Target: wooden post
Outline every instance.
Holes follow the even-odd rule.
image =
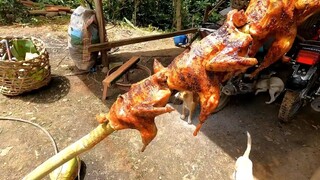
[[[98,23],[99,29],[99,33],[100,43],[104,43],[108,41],[106,32],[105,27],[105,22],[103,12],[102,4],[102,0],[94,0],[95,5],[96,15]],[[100,51],[101,55],[102,61],[103,66],[109,68],[109,64],[107,56],[107,52],[106,50],[102,50]]]
[[[177,31],[178,31],[182,29],[181,25],[182,27],[182,23],[181,10],[181,2],[182,4],[181,0],[176,0],[176,27]]]

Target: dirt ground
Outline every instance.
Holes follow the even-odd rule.
[[[139,134],[136,130],[124,130],[115,132],[91,150],[81,155],[81,160],[85,163],[82,174],[82,179],[108,179],[112,180],[129,179],[182,179],[186,180],[207,179],[229,179],[232,174],[236,158],[243,154],[246,147],[246,131],[250,132],[253,139],[251,156],[254,166],[254,176],[260,180],[282,179],[299,180],[309,179],[320,163],[320,121],[319,114],[311,110],[309,106],[302,109],[293,123],[287,124],[278,123],[277,115],[280,104],[280,100],[270,105],[264,104],[269,98],[267,94],[262,94],[257,96],[245,95],[233,97],[227,107],[209,118],[197,136],[192,135],[197,123],[196,117],[191,125],[180,119],[181,106],[175,105],[177,111],[159,116],[156,120],[158,135],[147,148],[144,152],[140,152],[142,144]],[[114,88],[110,88],[108,101],[101,101],[102,87],[101,82],[104,76],[100,71],[82,75],[69,75],[74,72],[74,62],[70,59],[67,48],[67,25],[53,25],[37,27],[17,26],[0,27],[0,35],[33,36],[41,38],[45,43],[50,55],[50,62],[52,69],[52,80],[49,85],[36,91],[13,97],[0,95],[0,116],[23,118],[39,124],[51,133],[60,150],[87,134],[98,125],[95,119],[95,115],[101,112],[107,112],[117,95],[124,92]],[[53,148],[48,138],[38,129],[29,125],[7,121],[0,121],[0,164],[1,174],[0,179],[20,179],[25,175],[54,154]],[[119,51],[110,55],[110,61],[115,62],[122,62],[134,55],[141,55],[141,63],[151,67],[154,58],[159,59],[164,65],[168,65],[175,56],[181,53],[182,49],[173,46],[172,38],[154,41],[120,47]],[[130,29],[123,27],[108,27],[109,40],[115,40],[157,33]]]

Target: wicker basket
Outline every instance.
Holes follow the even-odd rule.
[[[11,96],[22,94],[22,93],[37,89],[44,86],[48,84],[51,78],[51,71],[49,61],[49,56],[47,51],[44,46],[44,43],[39,39],[32,37],[1,37],[0,35],[0,40],[7,39],[7,40],[18,39],[28,39],[32,41],[39,53],[39,56],[29,60],[19,61],[0,60],[0,93],[4,95]]]

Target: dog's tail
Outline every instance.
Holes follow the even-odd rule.
[[[250,133],[247,131],[247,147],[243,156],[249,158],[249,156],[251,149],[251,144],[252,142]]]

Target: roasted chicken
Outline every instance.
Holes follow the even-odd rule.
[[[246,57],[249,46],[252,40],[249,34],[242,33],[235,27],[232,21],[233,14],[238,10],[234,10],[229,13],[226,21],[223,26],[216,31],[203,38],[202,40],[192,44],[191,48],[185,51],[174,59],[174,61],[169,65],[167,74],[168,78],[167,82],[170,89],[174,89],[180,91],[187,91],[199,93],[201,110],[199,118],[200,122],[194,134],[196,135],[202,125],[207,118],[215,109],[219,103],[220,93],[220,83],[256,64],[257,60],[254,58],[250,58]]]
[[[262,45],[264,43],[272,38],[274,38],[271,46],[259,67],[250,75],[253,79],[260,71],[269,66],[278,60],[291,48],[297,33],[297,27],[305,20],[320,9],[320,0],[251,0],[245,12],[240,11],[235,14],[234,23],[238,28],[242,27],[242,31],[250,34],[253,39],[253,43],[249,51],[249,56],[253,57]]]

